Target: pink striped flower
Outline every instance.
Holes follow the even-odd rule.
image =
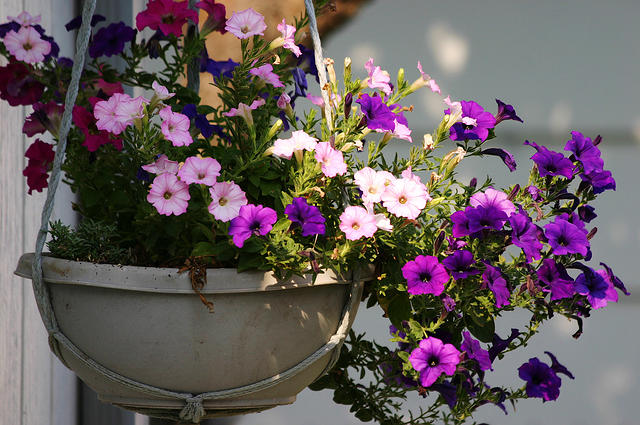
[[[146,171],[153,174],[157,175],[165,173],[175,174],[178,172],[179,166],[178,162],[169,160],[166,155],[163,154],[158,157],[156,161],[150,164],[144,165],[141,168]]]
[[[39,33],[30,26],[26,27],[22,26],[18,31],[11,31],[6,34],[4,39],[4,43],[8,51],[18,60],[31,64],[39,63],[43,61],[45,57],[51,50],[51,44],[47,41],[42,39]]]
[[[143,117],[143,104],[148,101],[142,97],[132,98],[129,95],[121,93],[114,93],[108,100],[97,102],[94,107],[94,117],[97,119],[96,126],[99,130],[105,130],[119,136],[129,125],[133,124],[135,119]]]
[[[382,195],[383,206],[391,213],[399,217],[404,217],[409,219],[413,219],[417,218],[424,207],[431,198],[428,193],[426,187],[421,183],[416,182],[410,179],[402,178],[394,181],[386,190]]]
[[[188,185],[178,179],[175,175],[169,173],[165,173],[156,177],[153,182],[149,193],[146,200],[155,207],[159,214],[166,215],[180,215],[186,212],[190,197]]]
[[[378,228],[376,222],[376,218],[364,208],[359,206],[348,206],[341,215],[339,227],[345,234],[346,238],[350,240],[357,240],[363,237],[372,237]]]
[[[323,174],[328,177],[334,177],[337,175],[342,175],[346,173],[347,169],[347,165],[344,161],[342,152],[334,149],[329,142],[319,142],[315,148],[315,159],[320,163]]]
[[[173,146],[187,146],[191,144],[193,140],[189,132],[190,121],[188,117],[180,113],[176,113],[171,110],[171,107],[168,106],[160,110],[159,114],[162,119],[161,130],[166,139],[172,142]]]
[[[218,220],[225,222],[230,221],[239,215],[240,208],[248,202],[245,194],[239,186],[233,182],[216,182],[209,190],[212,200],[208,207],[209,212]]]
[[[250,69],[249,72],[252,75],[256,76],[266,83],[271,85],[274,87],[284,87],[284,84],[280,80],[278,75],[273,72],[273,66],[270,64],[264,64],[262,66]]]
[[[301,50],[296,44],[294,38],[296,30],[295,26],[287,25],[284,18],[281,23],[277,25],[277,29],[281,32],[283,40],[283,47],[291,51],[298,58],[301,54]]]
[[[291,159],[294,152],[304,150],[313,151],[315,148],[317,143],[317,139],[309,135],[302,130],[293,131],[290,139],[277,139],[274,143],[273,150],[273,154],[282,158]]]
[[[244,39],[249,38],[255,35],[264,35],[264,30],[268,27],[265,23],[263,15],[250,8],[240,12],[233,12],[232,16],[226,22],[225,30],[230,32],[240,39]]]
[[[194,183],[199,184],[203,184],[209,186],[216,184],[216,179],[220,174],[221,167],[219,163],[216,159],[209,157],[201,157],[193,156],[188,158],[178,172],[178,175],[182,181],[188,184]]]

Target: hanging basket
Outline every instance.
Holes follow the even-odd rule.
[[[328,272],[318,275],[315,281],[308,277],[279,281],[271,273],[253,272],[238,273],[235,269],[208,269],[207,284],[201,291],[214,305],[214,313],[209,312],[194,292],[187,273],[178,273],[176,269],[105,265],[43,257],[43,274],[59,331],[52,334],[60,359],[97,392],[100,399],[124,408],[155,416],[194,421],[209,417],[258,411],[293,402],[298,394],[326,370],[352,323],[361,297],[364,277],[353,281],[353,276],[341,276]],[[31,279],[33,254],[25,254],[20,259],[15,274]],[[196,415],[188,409],[200,411]]]

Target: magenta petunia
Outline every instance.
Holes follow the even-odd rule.
[[[220,174],[221,167],[219,163],[216,159],[209,157],[203,157],[193,156],[187,158],[184,164],[177,173],[181,180],[188,184],[194,183],[197,184],[203,184],[209,186],[216,184],[216,179]]]
[[[180,215],[186,212],[190,197],[188,185],[180,180],[174,175],[170,173],[164,173],[157,176],[152,183],[150,192],[147,196],[147,201],[155,207],[159,214],[166,215]]]
[[[468,357],[477,361],[481,371],[492,369],[492,363],[488,351],[481,348],[479,341],[474,339],[468,331],[463,331],[463,342],[461,345],[461,350],[465,351]]]
[[[204,35],[214,31],[218,31],[222,34],[226,33],[225,27],[226,19],[226,9],[224,5],[220,3],[216,3],[216,0],[203,0],[198,2],[195,6],[207,12],[208,16],[200,31]]]
[[[147,8],[141,12],[136,17],[136,27],[140,31],[147,27],[152,29],[161,31],[165,36],[172,34],[179,38],[182,34],[182,27],[187,23],[187,19],[191,19],[194,23],[198,24],[198,15],[196,11],[190,9],[188,1],[158,0],[150,0],[147,4]]]
[[[478,140],[485,141],[489,134],[489,130],[495,126],[495,118],[491,113],[487,112],[477,103],[473,101],[461,101],[462,115],[460,121],[455,123],[450,129],[450,137],[452,141],[473,140]]]
[[[443,373],[450,376],[455,373],[457,366],[460,362],[460,351],[451,344],[445,344],[439,339],[434,337],[430,337],[420,341],[419,346],[412,351],[409,357],[409,361],[414,369],[420,373],[420,382],[423,387],[430,387]]]
[[[572,297],[575,293],[574,282],[561,264],[557,263],[553,259],[547,258],[543,260],[542,265],[537,271],[538,280],[542,283],[546,284],[548,288],[542,289],[548,292],[551,292],[551,301]]]
[[[239,215],[231,220],[229,228],[229,235],[232,236],[233,242],[237,247],[242,248],[245,241],[253,235],[263,236],[269,233],[277,219],[277,214],[273,209],[259,205],[248,204],[240,207]]]
[[[438,261],[437,257],[424,255],[418,255],[415,259],[406,263],[402,268],[403,277],[407,280],[408,287],[407,292],[413,295],[427,294],[440,295],[444,290],[444,285],[449,281],[450,277],[444,266]]]
[[[504,278],[499,268],[486,264],[486,269],[482,276],[484,288],[488,286],[493,293],[496,301],[495,303],[496,307],[500,308],[506,305],[509,305],[510,292],[507,286],[507,282]]]
[[[225,30],[230,32],[238,38],[243,39],[249,38],[255,35],[263,35],[267,27],[264,20],[264,16],[257,12],[251,8],[240,12],[233,12],[232,16],[226,22]]]

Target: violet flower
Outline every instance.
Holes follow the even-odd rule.
[[[517,165],[515,160],[512,154],[504,149],[500,148],[490,148],[481,151],[481,155],[491,155],[500,157],[503,162],[508,168],[512,172],[516,170]]]
[[[360,104],[362,112],[363,112],[367,120],[367,128],[374,130],[383,130],[393,132],[395,128],[396,115],[391,110],[382,100],[379,96],[370,96],[367,94],[362,94],[356,103]]]
[[[510,295],[511,295],[507,286],[507,282],[504,278],[499,268],[486,264],[486,269],[482,276],[483,284],[489,287],[489,289],[493,292],[496,301],[495,303],[496,307],[500,308],[510,304],[509,299]]]
[[[481,371],[492,369],[491,360],[489,356],[489,352],[481,348],[479,341],[471,337],[470,333],[464,330],[463,335],[464,340],[461,346],[461,350],[465,351],[468,357],[477,361]]]
[[[277,214],[273,209],[259,205],[248,204],[240,207],[239,215],[231,221],[229,229],[229,235],[232,236],[233,242],[238,248],[242,248],[245,241],[253,235],[258,235],[263,236],[270,232],[274,224],[277,220]]]
[[[406,263],[402,268],[403,277],[407,280],[408,284],[407,292],[412,295],[427,294],[440,295],[444,290],[444,284],[448,282],[449,276],[444,266],[438,261],[437,257],[432,256],[418,255],[415,259]]]
[[[548,258],[543,260],[542,265],[537,272],[537,276],[540,282],[545,283],[550,289],[544,289],[551,292],[551,301],[572,297],[575,293],[574,282],[568,274],[565,268],[560,264],[556,263],[553,259]]]
[[[462,116],[461,120],[455,123],[450,129],[450,139],[454,141],[471,140],[478,140],[485,141],[489,135],[489,130],[495,127],[496,121],[494,117],[491,113],[487,112],[477,103],[473,101],[461,101],[462,112]]]
[[[548,176],[562,176],[571,179],[573,175],[574,164],[561,153],[548,150],[546,147],[537,145],[535,142],[531,142],[527,140],[524,144],[534,147],[537,151],[531,158],[537,165],[541,177]]]
[[[491,230],[489,229],[500,230],[508,219],[508,215],[501,209],[492,206],[487,208],[480,206],[473,208],[466,208],[465,213],[469,221],[468,227],[471,233],[474,233],[484,229]]]
[[[315,206],[308,204],[306,199],[301,197],[293,198],[292,203],[286,206],[284,211],[290,221],[295,225],[301,226],[302,230],[302,236],[321,235],[325,235],[325,219],[322,215],[319,209]]]
[[[527,382],[526,387],[527,396],[532,397],[538,397],[543,399],[543,402],[557,399],[559,395],[559,389],[561,385],[561,380],[549,366],[536,358],[530,358],[528,363],[524,364],[518,368],[519,377]]]
[[[439,339],[434,337],[430,337],[419,342],[419,346],[410,353],[409,360],[414,369],[420,373],[420,382],[423,387],[430,387],[443,373],[447,375],[453,375],[460,360],[460,352],[451,344],[445,344]]]
[[[579,254],[586,257],[590,245],[585,233],[577,226],[564,219],[556,217],[555,221],[544,226],[545,234],[552,249],[552,253],[556,255]]]
[[[499,99],[495,99],[498,105],[498,112],[495,117],[495,125],[505,120],[514,120],[523,123],[523,120],[517,116],[515,110],[513,106],[509,104],[506,104]]]
[[[502,339],[498,334],[494,334],[491,348],[488,350],[490,359],[493,362],[498,355],[508,348],[512,341],[516,339],[520,335],[520,331],[516,328],[512,328],[511,333],[506,339]]]
[[[205,65],[201,68],[201,72],[208,72],[212,74],[214,80],[221,78],[219,77],[233,78],[233,73],[236,67],[240,64],[229,59],[226,61],[216,61],[211,59],[207,59]]]
[[[526,261],[528,264],[535,259],[540,259],[541,257],[540,251],[544,246],[538,239],[538,229],[533,223],[531,219],[523,210],[518,214],[513,214],[509,217],[509,221],[512,228],[512,243],[522,249],[525,255]]]
[[[97,58],[103,56],[111,57],[111,56],[120,54],[124,49],[126,43],[131,41],[135,38],[136,31],[132,28],[128,26],[123,22],[117,22],[102,28],[94,35],[89,48],[89,55],[93,58]]]
[[[443,259],[442,263],[446,269],[450,271],[454,279],[463,279],[469,276],[481,273],[477,268],[472,267],[475,261],[471,252],[467,250],[458,250],[448,257]]]
[[[612,283],[608,281],[606,271],[602,270],[595,271],[590,268],[585,268],[583,273],[576,278],[575,285],[575,289],[577,293],[586,296],[593,309],[599,309],[606,306],[609,301],[617,302],[618,296]]]
[[[601,156],[601,152],[593,143],[590,138],[583,136],[580,132],[572,131],[572,139],[566,142],[564,150],[572,152],[575,158],[582,163],[584,172],[589,173],[596,170],[602,170],[604,163],[600,156]]]

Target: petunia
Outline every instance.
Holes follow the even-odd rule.
[[[466,212],[470,211],[474,208],[469,206],[463,212],[462,210],[454,212],[450,217],[453,225],[452,228],[452,235],[457,238],[463,237],[471,234],[472,232],[469,227],[469,219]]]
[[[369,167],[365,167],[354,173],[354,182],[362,193],[362,199],[365,204],[372,203],[376,203],[381,201],[382,195],[385,191],[387,187],[386,182],[386,176],[377,172],[373,169]]]
[[[316,145],[314,156],[317,162],[321,165],[321,169],[324,175],[331,178],[336,176],[345,174],[347,170],[347,165],[344,160],[342,152],[333,148],[329,142],[321,142]]]
[[[40,192],[48,186],[48,171],[50,166],[53,162],[55,154],[53,150],[53,145],[46,143],[37,138],[29,147],[24,154],[28,160],[28,164],[23,171],[23,175],[27,178],[28,194],[32,194],[33,190]]]
[[[579,254],[586,257],[590,245],[584,232],[577,226],[568,221],[557,217],[555,221],[544,226],[545,234],[552,249],[552,253],[556,255]]]
[[[533,147],[538,151],[530,158],[536,163],[541,177],[548,176],[562,176],[568,179],[573,178],[574,166],[572,161],[565,157],[562,153],[551,151],[545,147],[537,145],[535,142],[531,142],[527,140],[524,144]]]
[[[367,128],[374,130],[383,130],[393,132],[395,128],[396,115],[391,110],[382,100],[379,96],[370,96],[367,94],[361,94],[356,103],[360,104],[361,109],[365,116],[367,121]]]
[[[282,158],[290,159],[294,153],[302,150],[313,151],[317,144],[317,139],[309,135],[302,130],[297,130],[292,132],[291,137],[287,139],[277,139],[274,143],[273,150],[273,154]]]
[[[188,185],[180,180],[174,175],[170,173],[164,173],[157,176],[152,183],[150,192],[147,196],[147,201],[155,207],[159,214],[166,215],[180,215],[186,212],[190,197]]]
[[[201,72],[208,72],[212,74],[214,81],[221,77],[232,78],[233,76],[233,72],[238,65],[240,64],[229,59],[226,61],[216,61],[211,59],[207,59],[205,65],[201,67]]]
[[[379,89],[387,95],[390,95],[392,91],[390,83],[390,76],[386,71],[382,71],[380,67],[373,65],[374,61],[373,57],[368,59],[364,66],[368,74],[368,77],[365,81],[369,88],[375,89]]]
[[[444,291],[444,285],[449,281],[450,277],[444,266],[438,261],[437,257],[424,255],[418,255],[415,259],[408,262],[402,267],[402,272],[403,276],[407,281],[408,287],[407,292],[413,295],[426,294],[430,294],[438,296]]]
[[[306,199],[301,197],[294,197],[292,203],[286,206],[284,211],[288,218],[292,223],[301,227],[302,231],[302,236],[321,235],[325,235],[325,219],[322,215],[319,209],[315,206],[308,204]]]
[[[450,129],[450,137],[452,141],[471,140],[477,140],[484,141],[487,139],[489,132],[495,125],[495,118],[491,113],[487,112],[477,103],[473,101],[461,101],[461,120],[452,125]]]
[[[238,116],[244,119],[248,126],[253,126],[253,120],[252,111],[265,104],[265,100],[261,98],[254,100],[249,106],[243,103],[239,103],[238,108],[232,108],[227,112],[223,113],[223,115],[229,117]]]
[[[538,229],[533,223],[530,217],[522,210],[519,214],[512,214],[509,218],[509,222],[512,228],[511,239],[512,237],[512,243],[522,249],[525,255],[526,262],[529,263],[535,259],[540,259],[541,255],[540,252],[544,246],[538,239]]]
[[[209,190],[212,200],[208,207],[208,211],[218,220],[225,222],[230,221],[239,215],[240,208],[248,202],[245,194],[239,186],[233,182],[216,182]]]
[[[488,286],[493,293],[496,301],[495,303],[496,307],[500,308],[509,304],[510,293],[505,280],[499,268],[486,264],[486,269],[482,276],[483,284]]]
[[[238,38],[241,39],[245,39],[257,35],[264,35],[264,31],[267,27],[264,20],[264,16],[257,12],[251,8],[240,12],[233,12],[232,16],[226,21],[225,30],[230,32]]]
[[[146,171],[157,175],[165,173],[177,174],[179,167],[179,162],[169,160],[167,156],[162,154],[157,157],[156,161],[150,164],[144,165],[141,168]]]
[[[187,146],[194,142],[189,132],[190,122],[189,118],[185,115],[173,112],[170,106],[167,106],[160,111],[159,114],[162,120],[161,126],[161,130],[165,138],[173,144],[173,146]]]
[[[194,183],[197,184],[203,184],[209,186],[216,184],[216,179],[220,174],[221,167],[219,163],[216,159],[209,157],[203,157],[193,156],[187,158],[184,164],[177,173],[181,180],[188,184]]]
[[[524,121],[519,117],[518,117],[513,106],[505,103],[498,99],[495,99],[498,106],[498,111],[495,117],[495,123],[496,125],[501,122],[505,120],[513,120],[518,121],[522,123]]]
[[[584,173],[589,173],[594,171],[603,169],[604,162],[601,158],[601,151],[595,146],[590,138],[586,137],[581,133],[577,131],[571,131],[572,138],[566,144],[564,150],[571,152],[577,161],[578,160],[582,164]]]
[[[130,42],[134,39],[136,33],[134,29],[128,26],[123,22],[118,22],[102,28],[95,33],[89,46],[89,55],[93,58],[104,56],[110,57],[114,55],[119,55],[124,49],[125,43]]]
[[[4,44],[7,49],[17,60],[32,64],[43,62],[45,57],[51,50],[51,43],[42,39],[41,35],[32,27],[22,27],[17,31],[11,31],[6,34],[4,40]]]
[[[506,150],[501,148],[489,148],[481,151],[481,155],[489,155],[498,156],[503,162],[511,172],[515,171],[517,167],[517,164],[512,154]]]
[[[599,309],[605,307],[609,301],[618,302],[618,295],[611,281],[607,279],[607,274],[605,270],[594,271],[593,269],[587,267],[575,280],[575,289],[576,293],[586,296],[591,306],[595,309]]]
[[[82,15],[79,15],[74,18],[65,24],[65,30],[70,31],[77,29],[79,29],[82,23]],[[97,24],[107,19],[104,16],[99,14],[93,14],[90,24],[93,28]]]
[[[346,238],[350,240],[357,240],[363,237],[372,237],[377,230],[376,220],[374,216],[368,212],[365,208],[358,206],[348,206],[340,216],[339,219],[340,220],[339,227],[345,234]]]
[[[480,342],[471,337],[470,333],[467,331],[463,331],[463,342],[461,345],[461,350],[465,351],[468,357],[477,361],[481,371],[492,369],[492,364],[488,351],[481,348]]]
[[[508,217],[504,210],[494,206],[487,207],[479,206],[465,209],[465,214],[468,220],[468,228],[470,233],[474,233],[483,230],[501,230]]]
[[[171,98],[176,95],[174,94],[176,93],[169,93],[168,89],[167,88],[156,81],[155,80],[152,84],[152,88],[154,91],[154,96],[159,100],[165,100]]]
[[[583,222],[588,223],[590,222],[597,217],[597,214],[595,214],[595,208],[589,205],[583,205],[579,207],[578,208],[578,214],[580,218]]]
[[[121,139],[115,138],[113,134],[105,130],[99,130],[96,125],[97,121],[93,114],[83,107],[75,105],[72,112],[73,122],[77,128],[81,130],[84,135],[84,141],[81,145],[86,147],[89,152],[96,152],[102,145],[111,144],[118,150],[122,150],[123,145]]]
[[[273,72],[273,66],[270,64],[265,64],[255,68],[251,68],[249,71],[250,74],[255,76],[266,83],[271,85],[274,87],[284,87],[284,84],[280,80],[278,75]]]
[[[259,205],[248,204],[240,207],[238,216],[232,219],[229,228],[229,235],[232,236],[233,243],[239,248],[244,247],[244,242],[253,235],[263,236],[269,233],[277,219],[277,214],[273,209]]]
[[[425,207],[428,201],[432,199],[429,195],[425,185],[410,179],[403,178],[401,179],[396,179],[386,188],[381,197],[382,202],[384,207],[392,214],[399,217],[404,217],[410,219],[416,219]]]
[[[108,100],[97,102],[94,107],[94,115],[97,120],[96,127],[100,130],[105,130],[116,135],[120,134],[129,126],[133,124],[134,120],[143,116],[143,104],[147,100],[141,97],[131,98],[129,95],[121,93],[114,93]]]
[[[417,68],[419,72],[421,75],[421,79],[426,86],[428,86],[433,93],[436,93],[441,94],[441,90],[439,86],[428,74],[424,73],[420,60],[417,63]]]
[[[539,281],[544,283],[550,288],[546,290],[551,292],[551,301],[571,297],[575,294],[574,282],[568,274],[563,266],[552,259],[547,258],[542,261],[542,266],[538,269],[537,274]]]
[[[471,252],[467,250],[458,250],[449,256],[443,259],[442,263],[449,272],[451,272],[452,277],[457,280],[481,273],[477,268],[471,267],[476,263]]]
[[[506,339],[502,339],[498,334],[494,334],[492,341],[492,345],[489,349],[489,356],[492,363],[498,355],[508,348],[512,341],[516,339],[520,335],[520,331],[515,328],[511,328],[511,334]]]
[[[166,36],[172,34],[179,38],[182,34],[182,27],[187,23],[187,19],[191,19],[194,23],[198,24],[198,12],[189,8],[188,1],[177,2],[172,0],[150,0],[147,4],[146,9],[136,15],[136,25],[139,32],[148,27],[154,30],[159,30]]]
[[[597,194],[601,193],[606,190],[616,190],[616,184],[615,180],[612,176],[611,172],[607,170],[594,170],[589,173],[584,173],[580,174],[581,179],[593,188],[593,192]]]
[[[282,42],[282,46],[286,49],[290,50],[298,58],[302,53],[300,48],[296,45],[294,37],[295,36],[296,28],[290,25],[287,25],[285,19],[283,18],[282,22],[277,25],[277,30],[281,32],[283,41]]]
[[[543,402],[557,399],[559,395],[559,389],[561,385],[561,380],[549,366],[536,358],[530,358],[528,362],[521,365],[518,369],[519,377],[527,382],[525,389],[528,397],[537,397],[542,398]]]
[[[308,88],[308,84],[304,70],[296,66],[292,71],[292,75],[294,83],[294,96],[293,100],[298,97],[306,97],[306,91]]]
[[[26,27],[35,25],[41,22],[41,15],[33,16],[26,11],[23,11],[15,17],[7,16],[7,20],[18,23],[23,27]]]
[[[490,187],[483,192],[479,192],[471,196],[469,203],[472,207],[495,208],[504,212],[508,218],[510,216],[516,211],[514,204],[508,199],[508,195],[501,191],[496,190]]]
[[[23,133],[29,137],[48,131],[57,138],[61,122],[62,115],[65,107],[53,101],[50,101],[45,104],[39,102],[33,103],[33,113],[26,118],[22,128]]]
[[[420,382],[423,387],[430,387],[443,373],[450,376],[454,374],[457,366],[460,362],[460,351],[451,344],[445,344],[439,339],[434,337],[430,337],[420,341],[419,346],[410,353],[409,361],[414,369],[420,373]]]
[[[225,27],[226,19],[226,9],[224,5],[220,3],[216,3],[216,0],[202,0],[195,4],[196,7],[207,12],[208,16],[200,31],[203,35],[209,34],[210,32],[217,31],[222,34],[226,33]]]

